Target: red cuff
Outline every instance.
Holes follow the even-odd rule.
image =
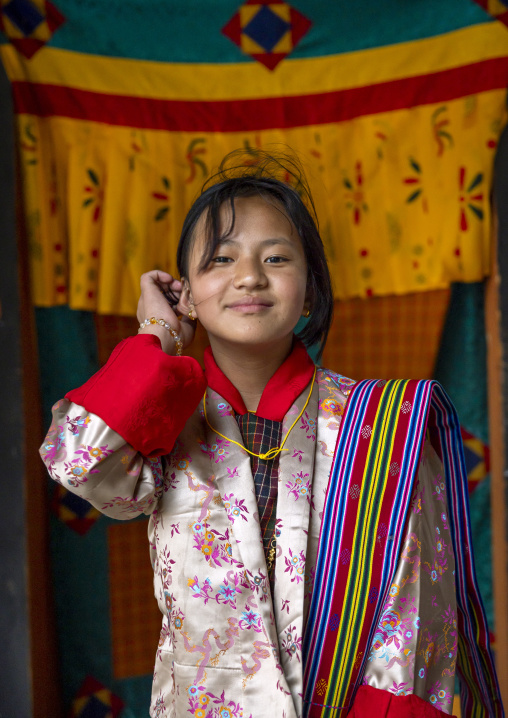
[[[348,718],[384,718],[454,718],[437,708],[430,703],[415,695],[397,695],[369,686],[363,685],[358,690],[353,705],[348,714]]]
[[[123,341],[116,347],[106,365],[82,386],[67,393],[66,398],[98,416],[138,451],[147,456],[163,455],[170,452],[178,436],[202,399],[206,386],[204,374],[198,362],[190,357],[172,357],[162,352],[159,337],[146,334],[131,337]]]

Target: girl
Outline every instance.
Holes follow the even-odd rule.
[[[417,408],[433,392],[426,382],[355,382],[314,365],[303,343],[323,346],[331,323],[333,299],[330,278],[309,191],[297,164],[258,153],[256,165],[232,167],[238,155],[230,156],[187,214],[176,258],[181,280],[157,269],[142,275],[138,335],[120,343],[105,366],[83,386],[72,391],[54,407],[54,421],[41,451],[51,476],[109,516],[123,520],[147,513],[155,592],[163,618],[155,664],[151,708],[151,717],[254,718],[339,715],[438,716],[451,713],[457,652],[457,622],[466,635],[461,650],[470,657],[472,693],[465,692],[464,706],[481,706],[476,715],[502,715],[480,607],[466,608],[454,585],[472,584],[471,563],[458,554],[456,533],[463,517],[448,504],[454,471],[446,470],[430,445],[421,448],[426,426]],[[196,319],[202,323],[210,340],[203,371],[195,360],[180,354],[192,342]],[[302,315],[309,318],[298,338],[293,332]],[[296,188],[275,178],[281,169]]]

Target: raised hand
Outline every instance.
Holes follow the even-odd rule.
[[[152,317],[166,321],[171,328],[175,330],[182,340],[184,348],[192,342],[195,332],[195,324],[187,316],[187,308],[181,304],[183,286],[181,281],[174,278],[169,274],[160,270],[153,270],[142,275],[140,280],[141,292],[137,309],[137,317],[140,323]],[[139,331],[140,333],[157,335],[161,341],[162,349],[168,354],[172,355],[176,354],[176,347],[174,338],[166,329],[158,324],[150,324]],[[175,307],[167,297],[171,293],[178,301]]]

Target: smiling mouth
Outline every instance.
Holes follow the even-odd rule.
[[[247,313],[251,312],[253,313],[262,311],[273,306],[271,302],[254,297],[249,297],[247,296],[229,305],[228,308],[232,310]]]

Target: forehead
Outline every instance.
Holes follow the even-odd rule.
[[[275,198],[256,195],[245,197],[237,197],[233,198],[234,213],[229,199],[220,206],[218,219],[220,235],[225,236],[231,239],[246,233],[251,234],[259,233],[264,234],[273,234],[274,238],[278,236],[295,239],[297,243],[301,242],[294,225],[282,206]],[[205,210],[199,219],[196,228],[195,235],[196,243],[205,244],[212,238],[206,236],[208,215],[210,210]]]
[[[234,199],[235,219],[234,234],[247,228],[270,229],[272,228],[285,234],[297,234],[296,230],[281,204],[274,198],[262,196],[253,196],[249,197],[242,197]],[[226,231],[231,227],[232,211],[230,203],[223,203],[220,210],[221,226],[222,231]]]

